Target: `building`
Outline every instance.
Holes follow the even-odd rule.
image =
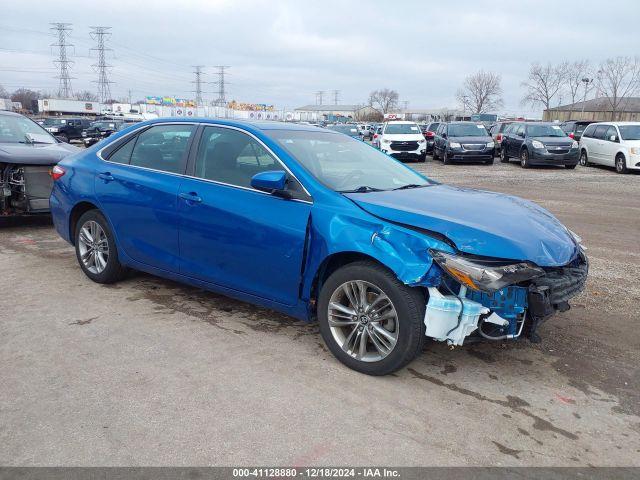
[[[381,117],[382,115],[378,110],[370,106],[360,105],[355,105],[341,104],[339,105],[308,105],[301,107],[295,109],[295,119],[303,121],[340,121],[363,120],[367,120],[372,116],[377,116]]]
[[[591,121],[640,121],[640,97],[629,97],[623,100],[616,113],[614,119],[610,102],[607,97],[602,97],[579,102],[573,104],[560,106],[544,110],[543,116],[543,120],[548,121],[582,120]]]

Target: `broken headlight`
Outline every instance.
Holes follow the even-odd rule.
[[[461,284],[474,290],[478,290],[490,293],[505,287],[535,278],[545,274],[544,270],[529,262],[511,263],[505,263],[505,261],[472,259],[431,249],[429,251],[436,263],[453,278]]]

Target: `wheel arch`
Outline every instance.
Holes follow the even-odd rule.
[[[100,210],[98,206],[91,202],[87,201],[81,201],[76,204],[72,209],[69,216],[69,238],[72,244],[75,245],[75,234],[77,223],[82,215],[88,211],[93,210]]]

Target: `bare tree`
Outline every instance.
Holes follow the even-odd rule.
[[[397,91],[386,88],[377,90],[371,92],[369,98],[369,105],[380,110],[384,114],[385,114],[397,108],[398,104],[399,95]]]
[[[28,110],[32,110],[34,106],[34,102],[41,98],[40,93],[29,89],[24,88],[20,88],[15,91],[11,94],[11,98],[12,102],[20,102],[23,109]]]
[[[531,64],[528,81],[521,84],[526,88],[527,93],[522,100],[522,104],[529,104],[534,107],[540,105],[547,109],[551,107],[552,100],[558,96],[562,88],[565,74],[561,67],[550,64],[543,66],[537,63]]]
[[[465,110],[469,110],[472,113],[486,113],[494,110],[504,105],[502,100],[501,75],[482,70],[465,78],[463,85],[456,94],[456,98]]]
[[[564,83],[567,88],[567,92],[571,99],[571,103],[574,104],[580,99],[580,87],[583,86],[584,90],[584,96],[588,95],[590,82],[583,81],[590,78],[592,75],[589,62],[588,60],[580,60],[582,61],[566,62],[562,63],[559,67],[564,73]]]
[[[624,101],[627,97],[632,96],[640,90],[640,59],[637,57],[633,58],[629,57],[618,57],[614,58],[610,58],[601,63],[598,71],[597,82],[599,91],[606,97],[612,112],[611,119],[615,120],[618,112],[624,110]]]
[[[81,91],[74,94],[74,98],[77,100],[94,102],[98,101],[98,96],[95,94],[87,90],[83,90],[85,91]]]

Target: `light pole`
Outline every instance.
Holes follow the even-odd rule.
[[[584,114],[586,99],[589,83],[593,82],[593,79],[592,79],[585,77],[580,80],[584,83],[584,93],[581,114],[582,119],[584,119]]]

